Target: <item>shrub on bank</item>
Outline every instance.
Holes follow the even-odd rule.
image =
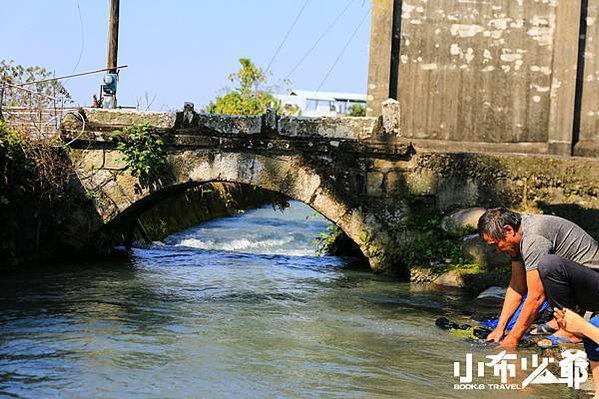
[[[67,155],[67,149],[51,139],[34,139],[26,133],[9,126],[5,121],[0,121],[0,268],[14,267],[22,261],[32,260],[52,246],[50,238],[57,236],[57,228],[68,216],[80,197],[70,188],[71,170]]]

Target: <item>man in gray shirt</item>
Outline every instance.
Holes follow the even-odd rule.
[[[497,327],[488,337],[488,340],[498,342],[505,348],[514,349],[534,320],[538,310],[547,296],[552,307],[594,311],[599,310],[599,245],[592,237],[576,224],[559,217],[544,215],[521,215],[503,208],[494,208],[486,211],[479,220],[478,225],[479,234],[488,245],[496,246],[498,250],[512,256],[512,274]],[[511,331],[504,337],[506,326],[520,304],[525,293],[527,294],[520,316]],[[580,339],[564,330],[560,330],[553,336],[576,341]]]

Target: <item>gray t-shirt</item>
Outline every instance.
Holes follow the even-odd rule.
[[[594,269],[599,269],[599,243],[580,227],[572,222],[557,216],[525,214],[522,218],[521,226],[522,238],[520,245],[521,256],[525,266],[526,271],[537,270],[542,255],[554,254]]]

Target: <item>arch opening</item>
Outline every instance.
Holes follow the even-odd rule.
[[[343,230],[328,217],[304,202],[281,193],[252,185],[227,181],[214,180],[207,182],[190,182],[155,191],[131,205],[105,226],[119,243],[129,247],[135,244],[145,246],[186,230],[190,230],[204,223],[237,215],[248,210],[271,207],[273,212],[281,212],[285,214],[291,203],[301,204],[311,210],[308,219],[320,217],[328,224],[327,228],[314,235],[311,244],[316,254],[337,256],[344,259],[348,267],[363,269],[368,268],[368,260],[359,247]],[[285,231],[286,227],[282,225],[281,232]],[[204,244],[198,248],[207,248]],[[266,254],[269,248],[263,248]],[[312,223],[309,219],[304,223]],[[296,213],[298,207],[294,205]],[[236,249],[235,244],[231,248]]]

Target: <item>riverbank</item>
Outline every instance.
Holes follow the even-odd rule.
[[[67,148],[50,139],[34,138],[27,134],[8,127],[4,122],[0,121],[0,269],[17,267],[35,262],[41,259],[51,259],[57,257],[67,257],[78,252],[84,252],[83,242],[90,242],[90,229],[101,224],[101,220],[95,219],[92,205],[83,190],[77,184],[77,178],[70,165]]]

